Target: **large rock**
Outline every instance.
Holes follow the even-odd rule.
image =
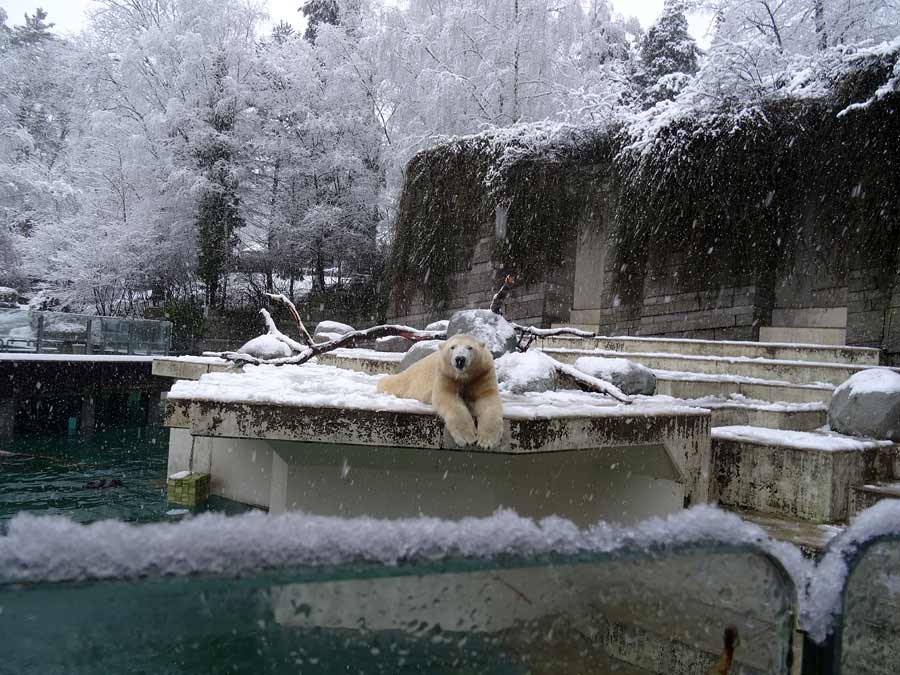
[[[329,342],[340,339],[343,335],[339,333],[321,332],[317,332],[313,336],[313,341],[316,343],[322,343]]]
[[[0,286],[0,307],[9,308],[18,308],[18,294],[17,290],[13,288]]]
[[[448,323],[447,334],[448,338],[458,334],[467,334],[483,341],[488,347],[495,358],[514,351],[518,343],[518,339],[513,326],[500,315],[484,309],[461,310],[453,314]]]
[[[355,330],[352,326],[338,322],[327,320],[325,320],[318,323],[315,329],[315,334],[326,333],[342,335],[352,332]]]
[[[856,373],[834,390],[828,413],[828,421],[832,430],[849,435],[892,440],[900,443],[900,373],[882,368],[873,368]]]
[[[271,335],[266,334],[252,339],[239,348],[238,352],[246,354],[262,359],[268,359],[292,356],[292,352],[288,346]]]
[[[399,336],[384,336],[386,337],[377,338],[375,344],[375,350],[382,352],[391,352],[398,353],[407,352],[413,343],[411,341]]]
[[[415,342],[405,354],[398,367],[397,372],[402,372],[420,360],[437,351],[443,343],[443,340],[427,340],[423,341]]]
[[[506,354],[495,360],[498,383],[500,389],[511,393],[542,392],[555,390],[558,385],[558,374],[554,360],[539,350],[530,350],[526,352],[514,352]]]
[[[428,324],[425,328],[425,331],[446,332],[448,328],[449,320],[440,320]]]
[[[615,385],[624,393],[628,395],[654,395],[656,387],[656,378],[652,371],[644,366],[623,358],[582,357],[576,360],[574,367],[582,372]]]

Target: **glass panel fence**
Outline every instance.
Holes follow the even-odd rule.
[[[841,675],[896,675],[900,670],[900,536],[886,536],[877,538],[862,545],[848,562],[849,572],[844,590],[843,615],[838,646]]]
[[[0,308],[0,351],[22,352],[90,354],[168,354],[171,333],[171,323],[167,321],[140,320],[56,312],[36,311]]]
[[[0,673],[114,673],[376,673],[380,674],[503,673],[591,673],[697,675],[708,673],[787,674],[797,592],[779,562],[754,547],[707,543],[599,554],[505,557],[488,561],[459,558],[389,564],[359,563],[298,567],[242,575],[164,576],[150,572],[139,579],[65,582],[3,580],[0,568],[0,632],[4,644]],[[226,556],[210,564],[217,570],[241,569]],[[103,541],[99,539],[97,560],[104,561]],[[190,549],[173,553],[190,556]]]

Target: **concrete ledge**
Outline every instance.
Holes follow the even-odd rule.
[[[221,359],[209,357],[158,357],[153,359],[152,374],[157,376],[178,379],[198,380],[203,374],[213,372],[223,372],[229,370],[229,365]]]
[[[711,429],[715,487],[721,503],[732,508],[779,514],[788,517],[820,523],[845,521],[850,513],[850,493],[852,487],[890,475],[897,447],[889,443],[810,433],[778,431],[778,437],[769,430],[749,427],[721,427]]]
[[[900,482],[879,482],[854,486],[851,491],[850,504],[850,514],[854,515],[874,505],[883,500],[890,499],[896,499],[900,500]]]
[[[773,341],[749,342],[730,340],[700,340],[668,338],[634,337],[629,336],[586,338],[561,336],[540,339],[536,343],[543,349],[569,348],[574,349],[599,349],[618,352],[647,353],[667,352],[674,355],[761,358],[777,360],[839,363],[855,365],[879,365],[881,350],[871,348],[838,346],[827,344],[796,344],[788,342],[778,343]]]

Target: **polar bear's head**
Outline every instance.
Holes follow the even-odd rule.
[[[493,358],[491,353],[483,342],[469,335],[460,334],[450,338],[441,345],[439,352],[440,356],[441,370],[446,374],[454,379],[461,380],[469,380],[483,373],[493,365]]]

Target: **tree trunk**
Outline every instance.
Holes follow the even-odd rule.
[[[817,48],[820,50],[826,50],[828,42],[825,19],[824,0],[814,0],[814,13],[815,29],[817,36]]]

